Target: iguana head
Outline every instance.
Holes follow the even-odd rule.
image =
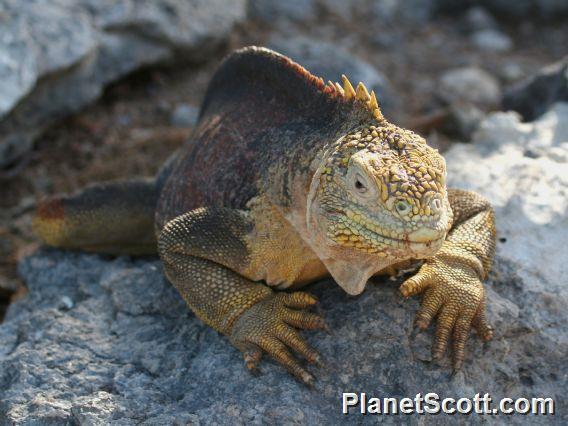
[[[349,293],[356,294],[362,291],[369,276],[387,266],[409,258],[428,258],[441,247],[451,224],[452,216],[447,197],[445,180],[446,176],[445,160],[436,150],[428,146],[423,138],[409,130],[400,128],[386,121],[378,109],[374,93],[369,94],[361,83],[355,91],[344,76],[343,95],[350,92],[353,97],[363,102],[372,113],[373,117],[332,143],[326,152],[312,182],[309,199],[309,218],[313,236],[326,254],[324,261],[340,285]]]

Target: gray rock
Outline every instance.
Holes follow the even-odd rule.
[[[314,20],[317,16],[316,0],[290,0],[284,1],[262,0],[250,0],[248,8],[250,17],[272,25],[276,25],[281,21],[303,21]]]
[[[513,43],[510,37],[502,32],[494,29],[486,29],[475,32],[471,37],[471,40],[474,46],[483,51],[498,52],[507,52],[513,47]]]
[[[386,32],[376,32],[369,37],[369,40],[373,45],[382,49],[392,49],[396,48],[401,45],[404,41],[404,36],[401,32],[390,31]]]
[[[5,260],[5,264],[8,264],[12,255],[16,250],[14,243],[7,232],[0,232],[0,258]],[[19,281],[3,274],[3,276],[0,280],[0,299],[8,300],[10,295],[17,290]],[[0,221],[4,223],[8,223],[13,220],[13,216],[9,214],[0,214]]]
[[[365,22],[355,22],[359,25],[367,25],[371,28],[381,25],[381,31],[385,31],[384,25],[388,26],[388,32],[395,31],[401,26],[425,24],[435,16],[438,8],[437,0],[407,0],[403,1],[393,0],[352,0],[348,1],[340,0],[318,0],[321,9],[346,21],[355,21],[363,19]],[[369,31],[370,37],[374,31]]]
[[[467,30],[472,32],[489,29],[497,29],[498,25],[494,17],[484,8],[479,6],[475,6],[467,10],[464,17],[464,24]]]
[[[357,12],[363,10],[367,7],[367,0],[354,0],[350,1],[338,0],[319,0],[318,2],[321,8],[326,12],[347,21],[354,19]]]
[[[449,70],[442,74],[439,83],[439,96],[445,101],[449,103],[458,102],[469,102],[481,107],[490,107],[498,104],[501,97],[501,91],[498,81],[489,73],[477,67],[463,67]]]
[[[522,66],[518,62],[512,61],[505,62],[500,70],[500,77],[505,80],[509,82],[514,82],[520,79],[525,76],[525,72]]]
[[[568,16],[568,3],[564,0],[517,0],[513,1],[507,0],[481,0],[480,3],[492,11],[495,15],[504,19],[524,18],[528,17],[532,18],[553,19],[559,19]]]
[[[179,103],[181,104],[176,105],[170,117],[170,123],[175,126],[180,127],[190,127],[194,126],[197,122],[199,113],[199,109],[195,106],[184,103]]]
[[[390,84],[385,76],[376,70],[374,66],[337,45],[302,36],[288,37],[277,35],[270,40],[269,47],[288,56],[303,66],[315,75],[321,77],[326,81],[341,82],[341,75],[345,74],[354,85],[360,81],[364,83],[369,90],[375,90],[381,107],[386,110],[394,104]]]
[[[117,0],[31,0],[24,2],[17,0],[3,0],[0,4],[0,167],[5,167],[29,150],[35,138],[53,121],[78,110],[98,97],[107,84],[142,66],[173,60],[201,60],[213,49],[226,39],[234,24],[245,19],[245,0],[227,2],[220,0]]]
[[[463,1],[449,0],[436,0],[438,11],[454,14],[461,12],[466,5],[471,5],[480,6],[488,10],[496,17],[505,21],[512,21],[522,18],[557,21],[568,16],[568,3],[564,0],[476,0]]]
[[[462,141],[469,141],[484,117],[484,113],[480,109],[469,103],[455,103],[450,105],[443,127],[443,132],[450,136]]]
[[[305,333],[307,340],[325,356],[326,368],[314,369],[319,379],[314,391],[303,387],[272,361],[263,361],[261,375],[255,378],[246,372],[239,353],[224,338],[195,318],[163,276],[158,260],[134,260],[44,249],[20,262],[20,272],[29,287],[29,294],[11,305],[0,331],[0,418],[7,424],[266,424],[334,424],[352,422],[371,424],[390,418],[340,414],[342,392],[362,392],[379,397],[414,397],[416,393],[436,392],[442,397],[471,397],[488,392],[494,400],[503,397],[553,397],[556,402],[556,416],[506,416],[507,424],[565,424],[568,420],[566,397],[568,378],[565,370],[568,347],[568,288],[562,278],[568,274],[568,255],[563,248],[568,238],[567,215],[568,105],[559,105],[535,123],[523,124],[515,113],[494,113],[482,122],[472,144],[457,144],[447,152],[450,185],[476,190],[487,196],[495,206],[500,241],[494,270],[487,284],[489,318],[496,330],[493,342],[482,346],[474,335],[467,346],[466,365],[451,379],[447,359],[441,367],[428,361],[432,330],[414,335],[411,324],[418,305],[416,298],[404,302],[396,291],[400,281],[379,280],[358,297],[348,297],[333,282],[325,281],[308,288],[317,295],[333,335],[317,332]],[[438,416],[431,420],[437,424],[486,424],[488,416]],[[70,309],[59,306],[63,294],[75,302]],[[405,419],[410,424],[430,422],[427,417]]]
[[[368,12],[365,16],[382,24],[398,25],[413,24],[423,24],[429,21],[437,10],[437,2],[433,0],[408,0],[403,2],[396,0],[375,0],[369,2],[369,8]]]
[[[505,91],[503,99],[503,108],[507,110],[514,110],[520,113],[525,120],[533,120],[549,109],[554,103],[563,101],[568,103],[568,56],[562,60],[556,63],[543,68],[539,73],[522,81]]]

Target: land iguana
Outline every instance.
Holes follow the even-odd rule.
[[[198,318],[229,338],[230,342],[243,352],[246,366],[254,370],[266,352],[300,380],[310,385],[315,378],[293,353],[317,364],[321,356],[308,345],[297,329],[324,329],[323,317],[309,310],[317,299],[297,288],[330,275],[350,296],[361,293],[371,275],[398,271],[410,261],[422,261],[419,271],[399,287],[403,297],[423,294],[415,325],[424,330],[436,316],[437,324],[432,350],[433,359],[440,359],[453,338],[453,367],[459,370],[464,360],[464,348],[472,326],[483,341],[491,340],[492,330],[486,317],[486,297],[482,283],[491,268],[495,247],[494,213],[489,203],[477,193],[447,188],[445,159],[417,134],[389,123],[382,115],[375,93],[342,77],[342,83],[325,82],[285,56],[264,48],[248,47],[234,52],[223,61],[209,84],[193,136],[169,160],[155,179],[107,183],[88,187],[77,195],[57,197],[40,203],[34,222],[35,230],[46,244],[58,247],[116,254],[159,253],[166,275]]]

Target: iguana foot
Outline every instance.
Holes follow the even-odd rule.
[[[229,337],[232,343],[243,352],[246,366],[250,370],[255,370],[264,352],[268,354],[285,367],[288,371],[305,384],[312,385],[314,381],[314,376],[301,366],[297,359],[291,353],[290,349],[302,356],[309,362],[316,363],[320,362],[320,356],[315,350],[311,349],[303,338],[299,334],[297,329],[325,329],[325,324],[323,318],[316,314],[304,310],[318,302],[314,297],[304,292],[295,292],[293,293],[275,293],[255,304],[241,315],[235,322]]]
[[[435,257],[426,261],[417,274],[404,282],[399,289],[404,297],[423,293],[420,310],[416,314],[415,325],[424,330],[428,327],[433,318],[437,315],[437,326],[432,351],[433,360],[439,360],[444,356],[450,336],[453,331],[453,365],[455,370],[461,368],[464,359],[465,345],[473,326],[483,341],[490,341],[494,333],[487,320],[485,302],[485,291],[478,275],[474,269],[466,264],[449,262]]]

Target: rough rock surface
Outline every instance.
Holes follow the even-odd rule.
[[[3,0],[0,5],[0,168],[8,165],[28,150],[40,131],[55,119],[76,111],[98,97],[107,84],[142,66],[175,59],[198,60],[226,39],[234,24],[244,19],[246,12],[245,0],[226,1],[222,0],[117,0]]]
[[[568,105],[561,103],[535,123],[522,124],[515,113],[494,113],[482,122],[472,144],[455,145],[447,154],[451,185],[478,190],[490,198],[496,209],[500,241],[495,268],[487,285],[489,317],[496,329],[495,339],[484,347],[474,336],[469,342],[466,366],[451,379],[448,368],[429,363],[430,332],[413,335],[411,326],[418,300],[402,301],[395,282],[380,279],[359,297],[348,297],[330,280],[312,286],[334,334],[306,333],[309,341],[325,355],[327,367],[316,370],[319,380],[315,391],[304,388],[273,362],[263,362],[261,377],[252,377],[245,371],[239,354],[224,338],[198,321],[163,277],[157,260],[134,260],[43,249],[22,262],[19,269],[29,288],[29,295],[12,305],[0,330],[0,417],[7,424],[134,424],[259,424],[263,423],[312,424],[336,424],[353,418],[340,415],[341,392],[365,392],[377,396],[400,397],[435,391],[442,397],[472,397],[477,393],[490,393],[493,398],[551,396],[557,401],[556,417],[508,417],[499,421],[516,424],[565,424],[568,419],[566,408],[568,335],[568,289],[564,279],[568,273],[568,257],[566,253],[568,196]],[[457,416],[425,418],[426,423],[454,424]],[[474,416],[463,420],[485,423],[489,417]],[[362,423],[376,423],[376,419],[371,416],[355,418]]]

